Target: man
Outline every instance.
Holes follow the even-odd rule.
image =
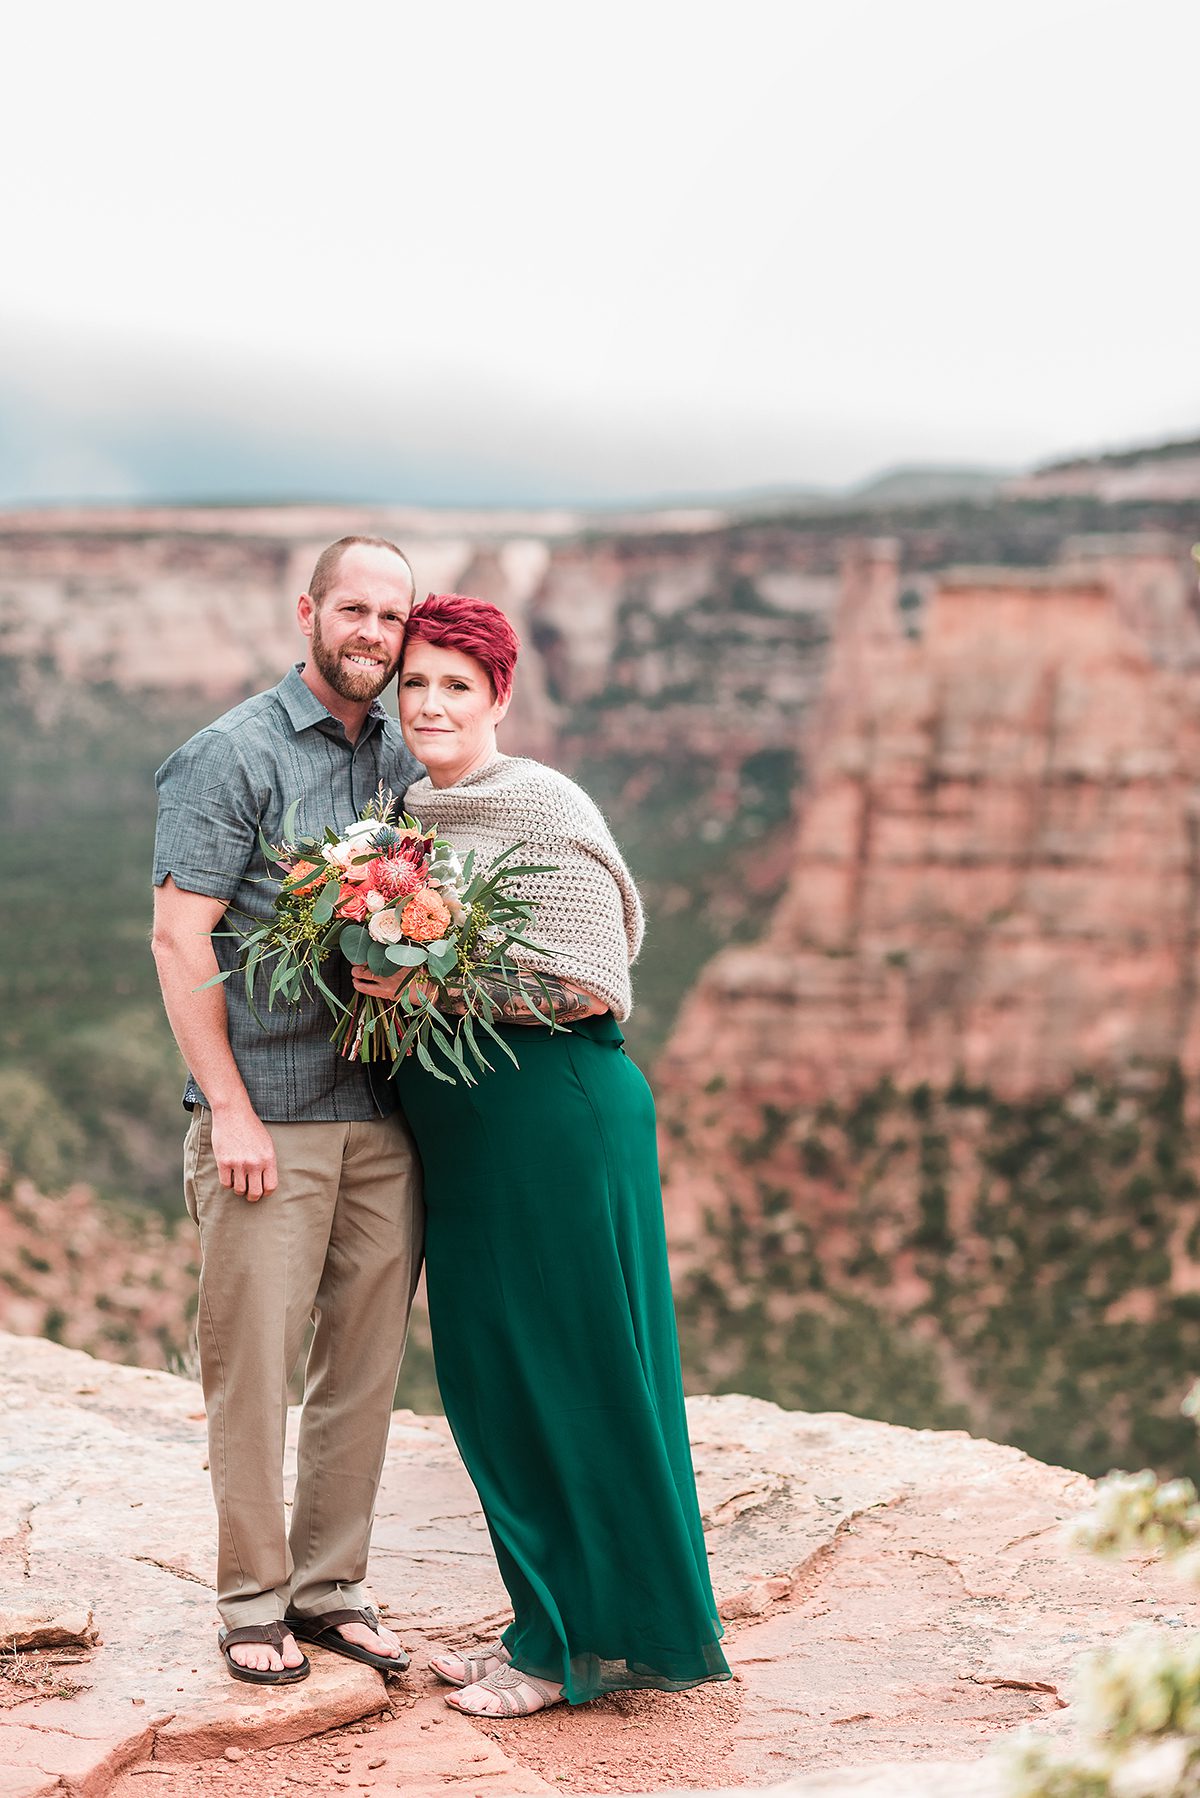
[[[206,988],[205,981],[236,962],[236,943],[219,933],[228,907],[233,925],[250,928],[272,916],[272,886],[257,835],[278,843],[288,805],[298,799],[297,834],[350,824],[383,783],[399,799],[421,769],[376,700],[397,669],[415,588],[411,568],[395,544],[347,536],[322,553],[296,615],[312,652],[273,689],[249,699],[194,736],[159,769],[153,948],[168,1017],[189,1072],[184,1101],[193,1114],[185,1148],[185,1196],[202,1242],[198,1334],[218,1528],[217,1594],[223,1651],[232,1677],[260,1684],[293,1683],[310,1671],[296,1637],[392,1672],[408,1665],[399,1641],[368,1608],[363,1580],[395,1386],[422,1248],[423,1218],[415,1153],[387,1080],[337,1055],[329,1040],[334,1020],[319,997],[253,1018],[240,977]],[[310,1317],[316,1327],[307,1363],[291,1526],[286,1526],[281,1469],[289,1381]],[[329,971],[334,990],[350,997],[349,969]]]

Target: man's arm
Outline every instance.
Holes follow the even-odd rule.
[[[196,991],[219,970],[210,935],[225,913],[226,901],[178,888],[170,876],[155,889],[152,946],[167,1014],[179,1049],[213,1110],[212,1143],[222,1185],[254,1201],[278,1185],[273,1138],[254,1110],[229,1045],[226,1001],[222,984]]]

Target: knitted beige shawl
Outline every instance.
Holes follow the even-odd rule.
[[[499,754],[452,786],[436,788],[426,776],[408,787],[404,808],[448,840],[462,857],[473,848],[477,872],[514,844],[523,845],[514,862],[553,866],[557,872],[524,878],[519,887],[520,896],[536,902],[536,922],[525,929],[546,954],[514,950],[513,959],[528,968],[560,976],[605,1000],[619,1020],[627,1017],[633,1005],[629,968],[641,945],[644,926],[643,911],[637,889],[599,809],[582,789],[558,771],[533,760]]]

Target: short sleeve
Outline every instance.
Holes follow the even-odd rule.
[[[257,838],[262,802],[232,741],[222,732],[209,729],[198,733],[169,757],[156,774],[158,805],[154,854],[153,882],[157,888],[170,876],[181,889],[228,901],[232,899],[258,849]]]

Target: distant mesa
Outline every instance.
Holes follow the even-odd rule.
[[[1195,939],[1200,873],[1194,794],[1200,786],[1200,620],[1183,542],[1144,536],[1070,539],[1055,567],[948,569],[933,575],[920,602],[920,627],[907,625],[896,543],[859,544],[846,555],[827,676],[805,749],[812,781],[800,802],[789,885],[760,942],[723,950],[687,1001],[658,1073],[665,1083],[700,1088],[718,1073],[785,1106],[846,1097],[887,1075],[945,1085],[957,1074],[1015,1096],[1058,1084],[1080,1067],[1174,1060],[1200,1074],[1200,950]]]

